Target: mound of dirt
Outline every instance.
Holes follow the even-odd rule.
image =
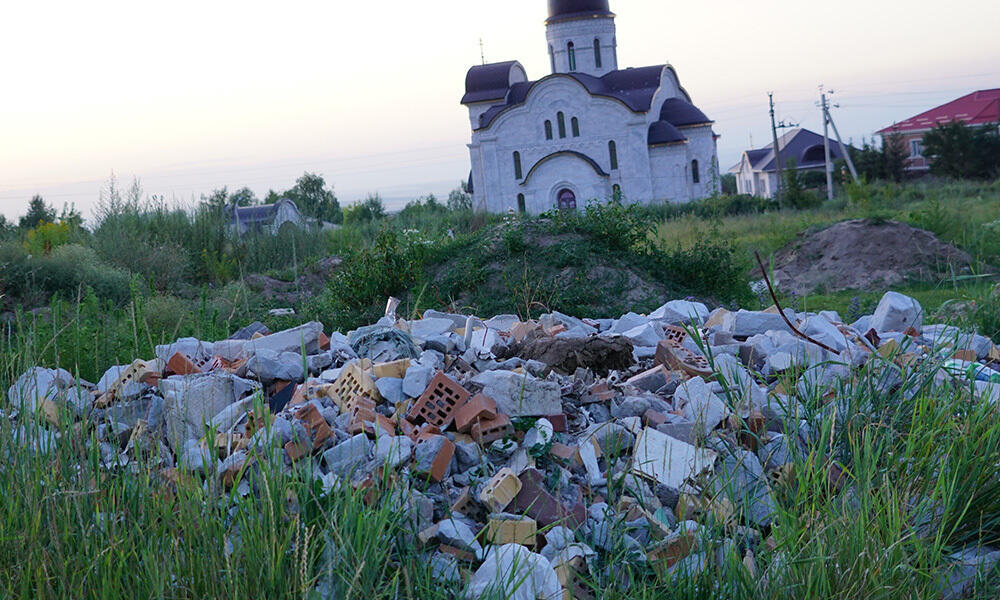
[[[774,258],[774,274],[777,285],[782,290],[800,295],[816,292],[832,292],[851,289],[868,290],[884,289],[909,281],[931,280],[949,272],[966,270],[971,262],[970,255],[940,240],[932,233],[894,221],[851,220],[839,223],[817,232],[805,232],[794,242],[777,253]]]

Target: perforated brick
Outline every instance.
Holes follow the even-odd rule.
[[[497,414],[497,407],[494,400],[483,394],[478,394],[463,405],[459,407],[455,414],[455,423],[456,429],[460,432],[467,433],[470,431],[476,420],[483,418],[490,419],[496,418]]]
[[[347,409],[353,399],[360,397],[368,399],[377,404],[381,399],[373,378],[356,362],[344,367],[337,379],[328,390],[329,397],[343,410]]]
[[[311,439],[314,445],[318,447],[327,440],[333,437],[333,432],[323,416],[313,404],[306,404],[296,413],[296,417],[304,423]]]
[[[686,348],[681,346],[674,347],[666,340],[661,340],[658,345],[654,360],[658,364],[672,370],[682,371],[689,375],[706,377],[711,376],[713,372],[707,359],[703,356],[692,352]]]
[[[373,366],[372,370],[375,376],[379,378],[387,377],[398,378],[402,379],[411,365],[411,360],[405,358],[394,361],[382,363],[378,363]]]
[[[480,419],[475,422],[470,432],[473,439],[480,444],[487,444],[513,434],[513,427],[509,417],[501,413],[494,419]]]
[[[689,333],[682,327],[671,325],[666,325],[664,329],[665,340],[673,347],[680,347],[687,338]]]
[[[413,405],[407,415],[407,419],[418,423],[425,422],[432,424],[444,430],[453,422],[458,408],[468,402],[471,394],[460,385],[440,371],[433,378],[425,391]]]

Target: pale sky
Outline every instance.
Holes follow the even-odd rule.
[[[443,195],[469,173],[469,116],[460,104],[467,68],[480,62],[480,38],[488,62],[519,59],[533,79],[549,74],[544,27],[546,0],[324,1],[175,0],[170,2],[99,0],[0,0],[0,214],[22,215],[32,194],[40,193],[55,207],[71,201],[89,217],[102,185],[113,170],[124,183],[138,176],[146,192],[183,202],[219,187],[250,187],[259,195],[288,188],[306,170],[323,174],[345,204],[371,191],[399,201],[430,192]],[[856,141],[882,127],[976,89],[1000,87],[1000,3],[993,0],[843,0],[838,3],[786,0],[677,2],[661,0],[611,0],[617,18],[620,68],[671,62],[696,103],[715,121],[723,170],[735,163],[744,149],[770,142],[766,92],[775,91],[780,117],[819,130],[818,84],[836,90],[834,117],[843,135]]]

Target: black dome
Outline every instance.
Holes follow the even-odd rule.
[[[548,0],[549,16],[549,21],[567,18],[600,15],[614,16],[610,9],[608,0]]]

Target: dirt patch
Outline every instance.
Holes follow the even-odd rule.
[[[906,281],[934,280],[947,273],[966,271],[972,259],[968,254],[940,240],[932,233],[894,221],[851,220],[839,223],[818,232],[804,232],[796,241],[774,255],[774,273],[779,289],[801,295],[814,292],[832,292],[851,289],[874,290],[898,285]]]
[[[244,280],[247,286],[262,299],[270,303],[280,303],[289,306],[293,306],[312,297],[323,289],[330,276],[334,273],[343,261],[339,256],[331,256],[320,260],[304,269],[297,279],[293,281],[285,281],[258,274],[252,274],[245,276]]]
[[[595,337],[562,339],[545,336],[531,339],[505,347],[498,346],[493,349],[499,358],[519,357],[528,360],[539,360],[563,375],[572,375],[579,368],[590,369],[603,376],[607,376],[609,370],[625,370],[634,364],[633,345],[629,340],[623,337]]]

